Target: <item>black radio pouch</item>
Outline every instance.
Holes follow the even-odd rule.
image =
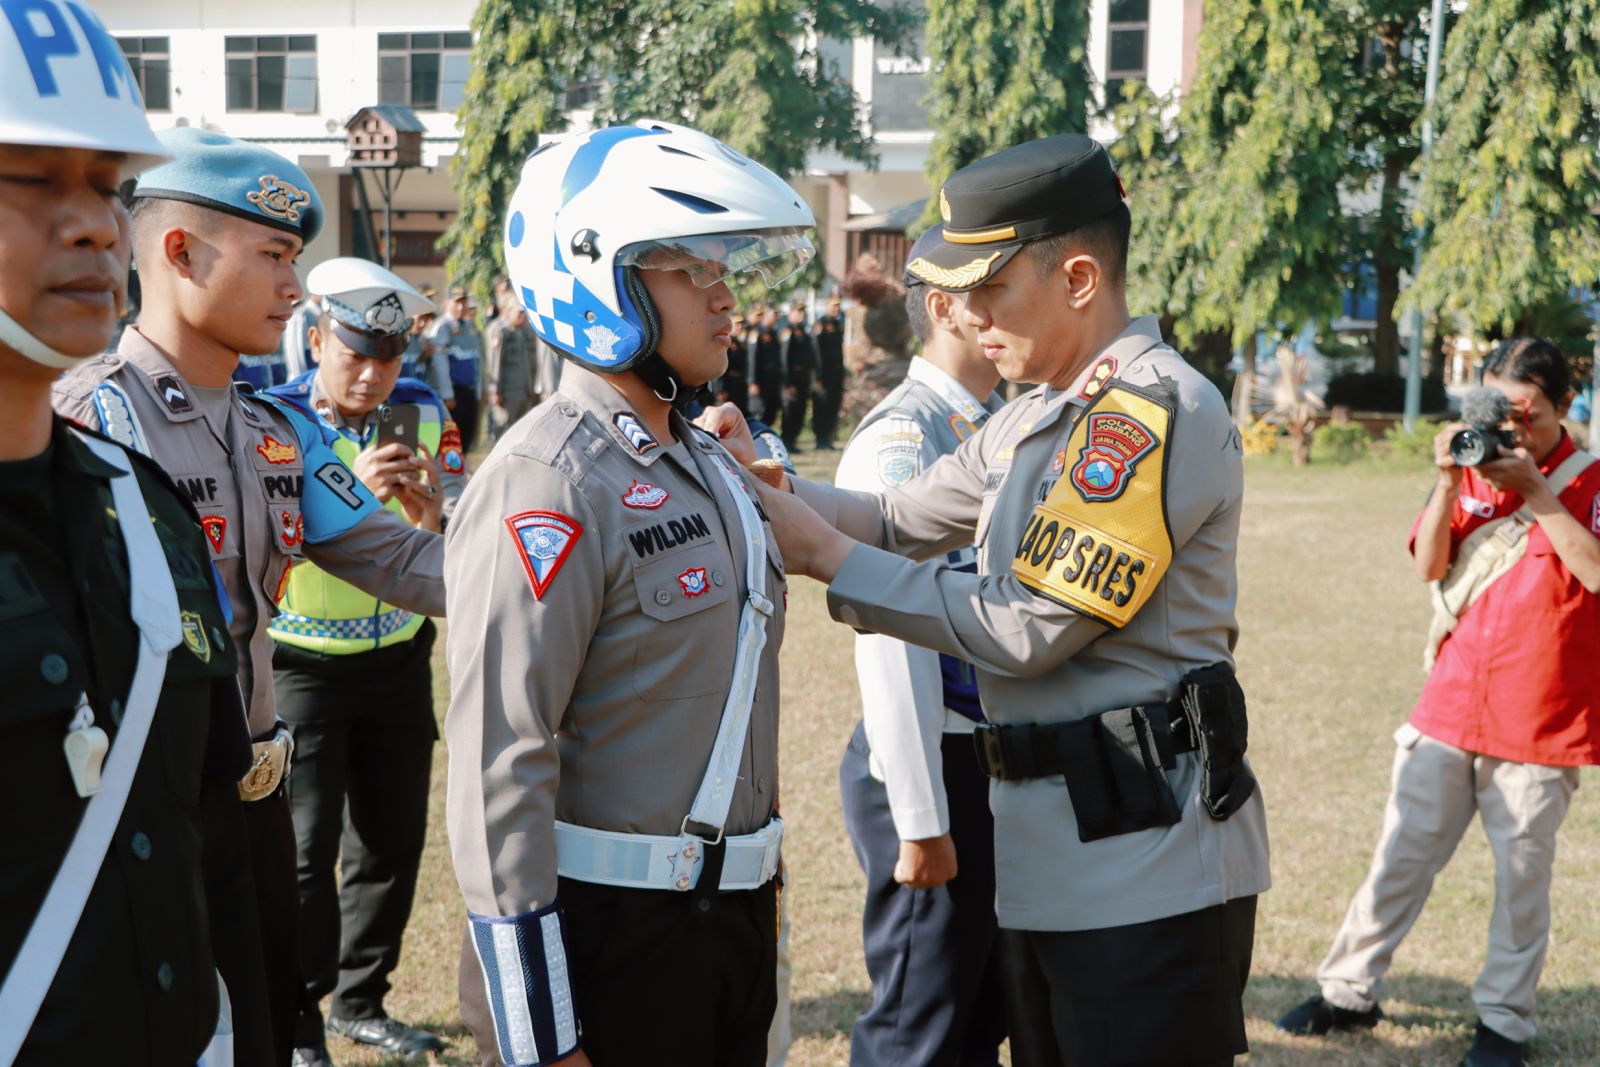
[[[1181,682],[1181,701],[1185,718],[1202,762],[1201,799],[1212,818],[1223,822],[1241,807],[1256,790],[1257,780],[1243,759],[1249,742],[1245,697],[1232,668],[1225,664],[1215,664],[1190,672]]]
[[[1058,749],[1066,758],[1064,775],[1075,814],[1080,838],[1083,842],[1179,823],[1182,813],[1164,770],[1154,731],[1167,725],[1154,726],[1144,708],[1131,708],[1108,712],[1070,725],[1076,737],[1061,736]]]

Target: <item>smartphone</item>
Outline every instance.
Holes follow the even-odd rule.
[[[419,425],[421,408],[414,404],[383,405],[378,411],[377,447],[381,447],[391,442],[399,442],[415,454],[419,445]]]

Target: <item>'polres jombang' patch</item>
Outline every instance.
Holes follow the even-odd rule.
[[[1097,411],[1085,415],[1087,436],[1071,472],[1071,483],[1086,503],[1107,502],[1120,497],[1135,473],[1138,462],[1155,449],[1159,442],[1152,430],[1130,414],[1119,411]]]
[[[536,598],[541,600],[584,531],[583,527],[569,516],[549,511],[531,510],[508,516],[504,522],[517,544],[521,560]]]

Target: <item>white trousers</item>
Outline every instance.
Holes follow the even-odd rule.
[[[1495,862],[1495,892],[1485,964],[1471,990],[1481,1021],[1506,1038],[1525,1043],[1536,1035],[1532,1018],[1536,987],[1545,961],[1550,925],[1549,893],[1558,831],[1579,781],[1578,769],[1507,761],[1474,754],[1426,737],[1407,724],[1396,731],[1397,750],[1383,827],[1372,864],[1317,975],[1323,997],[1335,1006],[1363,1012],[1377,1003],[1381,982],[1399,945],[1420,914],[1436,876],[1451,857],[1475,812],[1480,816]]]

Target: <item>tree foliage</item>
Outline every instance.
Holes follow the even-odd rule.
[[[1087,58],[1090,5],[1082,0],[928,0],[925,50],[933,60],[927,100],[929,122],[934,134],[925,173],[935,190],[957,169],[1001,149],[1052,134],[1086,131],[1091,97],[1091,74]],[[923,229],[940,221],[933,200],[922,221]]]
[[[1480,327],[1511,331],[1527,321],[1535,309],[1573,286],[1592,286],[1600,276],[1600,170],[1595,159],[1600,128],[1600,3],[1596,0],[1485,0],[1467,5],[1451,30],[1435,112],[1440,135],[1423,170],[1419,211],[1429,229],[1420,276],[1406,296],[1407,303],[1427,309],[1442,308]]]
[[[812,150],[831,149],[850,159],[872,162],[871,144],[847,73],[823,63],[816,47],[819,39],[874,36],[895,46],[914,28],[914,11],[864,0],[633,0],[605,5],[569,0],[483,0],[475,20],[474,68],[460,115],[462,146],[453,168],[462,202],[461,214],[444,239],[451,245],[450,272],[482,288],[500,267],[500,226],[505,204],[540,133],[564,129],[563,86],[581,78],[604,77],[609,85],[593,116],[597,126],[654,117],[693,126],[720,138],[783,176],[801,173]]]

